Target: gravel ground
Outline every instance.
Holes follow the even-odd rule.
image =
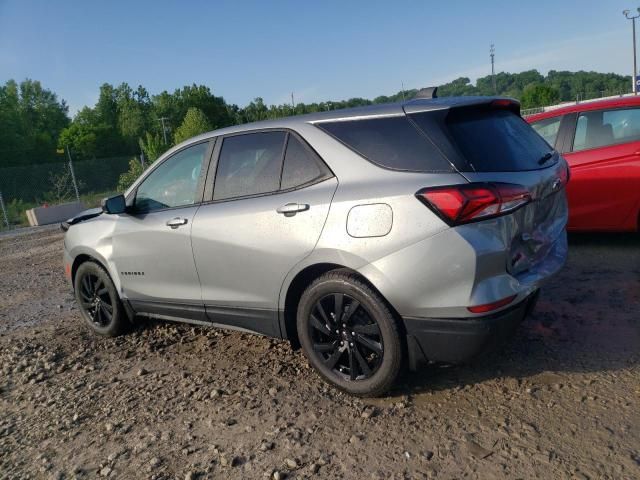
[[[9,478],[342,478],[350,479],[461,478],[640,478],[640,236],[572,236],[568,266],[544,290],[536,311],[504,349],[461,368],[430,367],[404,376],[388,397],[374,400],[356,400],[327,387],[287,343],[250,335],[177,324],[143,323],[127,336],[111,339],[94,337],[83,324],[63,275],[61,264],[62,234],[54,228],[0,236],[0,477]]]

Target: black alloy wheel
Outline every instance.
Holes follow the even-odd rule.
[[[334,293],[325,296],[316,302],[310,314],[309,325],[314,350],[323,360],[327,368],[335,373],[351,380],[363,380],[371,377],[379,369],[384,353],[384,347],[380,329],[376,322],[358,300],[349,295],[341,293]]]
[[[393,385],[403,365],[404,350],[399,323],[384,298],[355,272],[343,269],[326,272],[309,285],[300,298],[297,311],[297,335],[303,350],[311,366],[330,384],[352,395],[365,396],[380,396]]]
[[[126,331],[131,324],[123,305],[118,295],[116,287],[105,269],[91,260],[83,263],[78,267],[74,277],[74,287],[76,300],[79,306],[82,316],[91,329],[98,334],[108,336],[116,336]]]
[[[107,287],[104,281],[96,275],[91,273],[87,273],[81,278],[79,295],[82,301],[81,306],[96,325],[103,328],[108,326],[113,320],[114,306]]]

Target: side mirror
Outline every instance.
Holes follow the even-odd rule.
[[[120,214],[126,212],[126,204],[124,196],[120,194],[102,200],[101,204],[103,212],[110,214]]]

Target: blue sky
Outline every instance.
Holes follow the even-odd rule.
[[[241,106],[260,95],[268,104],[287,102],[293,90],[296,101],[316,101],[357,96],[370,97],[398,92],[403,81],[406,88],[436,85],[464,75],[474,79],[489,73],[488,45],[496,44],[496,70],[515,72],[535,67],[545,74],[549,69],[592,70],[629,74],[631,69],[631,24],[621,15],[624,8],[635,10],[640,3],[627,0],[447,1],[277,1],[208,1],[84,0],[72,1],[0,0],[0,80],[34,78],[66,100],[72,113],[96,102],[100,83],[144,85],[152,94],[194,83],[208,85],[215,94]]]

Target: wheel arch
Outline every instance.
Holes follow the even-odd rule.
[[[346,271],[354,274],[372,289],[379,294],[395,317],[402,332],[404,332],[404,325],[400,316],[395,309],[373,283],[357,270],[348,266],[339,263],[327,262],[322,262],[309,265],[302,269],[296,274],[288,285],[284,299],[284,303],[281,318],[281,330],[283,338],[289,341],[294,349],[298,349],[300,345],[298,338],[296,317],[300,298],[305,289],[316,279],[322,275],[330,271],[339,270]]]
[[[117,291],[120,292],[120,280],[117,275],[114,275],[108,264],[104,259],[92,252],[83,250],[77,253],[73,258],[71,269],[71,279],[72,285],[75,285],[75,276],[80,265],[88,261],[91,261],[101,266],[108,274],[115,286]]]

